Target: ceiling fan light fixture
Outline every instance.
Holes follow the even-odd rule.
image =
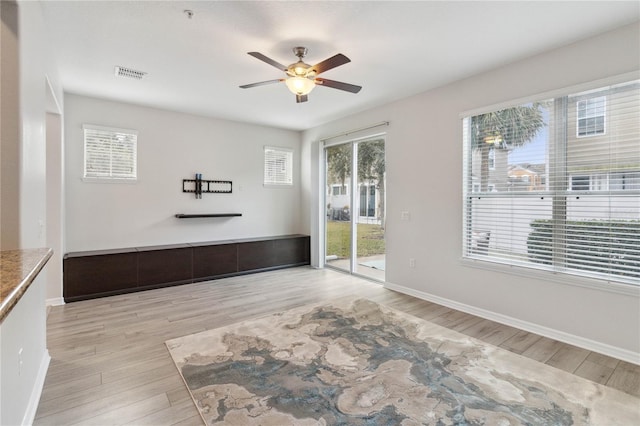
[[[327,71],[350,62],[350,59],[340,53],[333,56],[312,66],[306,63],[302,60],[306,55],[307,49],[303,47],[296,47],[292,50],[298,58],[297,62],[290,65],[286,66],[258,52],[248,52],[249,55],[270,65],[286,73],[287,78],[276,79],[249,84],[238,86],[244,89],[276,83],[284,81],[289,90],[296,95],[296,103],[301,103],[309,101],[307,95],[313,90],[316,85],[321,85],[328,88],[336,89],[353,93],[358,93],[362,87],[355,85],[338,81],[317,77],[320,74]]]
[[[312,91],[315,86],[315,82],[308,78],[297,76],[293,77],[290,77],[286,79],[285,83],[289,89],[293,94],[300,95],[306,95]]]
[[[289,74],[293,76],[306,76],[307,72],[307,71],[310,67],[308,65],[301,61],[297,62],[299,63],[293,64],[289,67]]]

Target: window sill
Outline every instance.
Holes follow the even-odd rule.
[[[548,271],[518,266],[511,265],[471,258],[461,258],[461,262],[462,266],[509,274],[532,279],[537,279],[561,284],[565,285],[569,285],[631,296],[640,297],[640,286],[618,282],[601,280],[588,277],[580,277],[558,272]]]
[[[267,183],[263,184],[264,189],[265,188],[292,188],[293,186],[293,184],[266,184]]]
[[[88,183],[117,184],[134,184],[138,183],[138,179],[110,178],[88,178],[84,177],[80,179],[84,182]]]

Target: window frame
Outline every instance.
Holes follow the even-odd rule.
[[[640,285],[636,285],[633,278],[628,279],[615,274],[616,270],[601,274],[555,265],[551,268],[533,266],[530,261],[512,262],[496,258],[486,258],[469,255],[472,246],[468,243],[473,225],[468,204],[473,198],[484,197],[489,198],[498,197],[502,195],[478,191],[477,177],[472,175],[472,149],[467,145],[469,138],[468,129],[463,125],[462,138],[465,142],[463,152],[463,203],[462,256],[460,260],[464,266],[473,267],[532,278],[536,277],[560,283],[590,288],[597,288],[615,293],[640,295]],[[629,73],[622,75],[541,94],[460,113],[461,122],[474,116],[534,102],[543,102],[548,99],[564,98],[565,108],[569,105],[565,102],[576,101],[576,97],[570,94],[582,92],[581,98],[605,97],[605,102],[608,102],[608,94],[597,96],[608,90],[617,90],[614,86],[632,84],[637,88],[640,83],[636,74]],[[593,189],[592,176],[588,176],[589,189],[583,192],[610,192],[612,196],[629,191],[640,197],[640,190],[637,186],[636,180],[640,174],[638,170],[623,172],[628,178],[630,188],[625,187],[615,190],[611,190],[611,180],[618,171],[612,168],[605,177],[607,181],[607,189]],[[559,192],[570,193],[572,184],[572,174],[566,174],[564,188]],[[542,190],[529,193],[534,197],[547,197],[557,191]],[[604,133],[589,135],[587,136],[606,136],[606,108]],[[627,180],[623,180],[623,185],[627,185]],[[612,216],[611,220],[618,220]],[[570,122],[565,122],[566,127]]]
[[[263,152],[264,157],[263,160],[263,187],[291,187],[294,185],[293,178],[294,172],[293,163],[294,151],[292,148],[271,146],[266,146],[265,144]],[[276,176],[272,176],[270,180],[269,177],[270,161],[277,161],[284,158],[283,165],[285,180],[278,180]],[[280,158],[269,158],[269,152],[273,152],[276,156],[280,155]]]
[[[83,124],[82,128],[83,132],[83,165],[82,180],[85,182],[110,183],[137,183],[138,179],[138,144],[138,131],[133,129],[128,129],[90,124]],[[109,175],[88,175],[87,169],[89,157],[88,156],[88,132],[99,132],[110,135],[111,141],[119,135],[126,135],[131,138],[132,152],[132,167],[133,171],[131,176],[118,175],[114,175],[112,167]],[[113,160],[113,152],[110,152],[109,159]]]
[[[331,191],[332,191],[330,195],[335,196],[347,196],[349,195],[348,190],[348,185],[344,184],[345,185],[337,184],[332,184],[331,187]],[[336,189],[338,193],[336,195]]]
[[[606,135],[606,124],[607,106],[607,95],[597,95],[599,96],[584,97],[581,99],[576,100],[576,138],[586,138]],[[602,125],[602,132],[589,133],[585,132],[584,134],[580,134],[580,121],[591,119],[598,117],[602,117],[603,124]],[[588,114],[589,108],[588,102],[598,100],[602,98],[602,107],[603,111],[602,114]],[[580,103],[586,103],[585,110],[585,116],[580,118]],[[588,125],[584,126],[588,128]]]

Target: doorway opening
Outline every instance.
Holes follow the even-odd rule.
[[[385,245],[386,193],[385,142],[384,136],[379,136],[324,147],[325,182],[324,203],[326,207],[325,222],[325,265],[331,267],[379,281],[385,282],[386,249]]]

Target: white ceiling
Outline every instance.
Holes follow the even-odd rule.
[[[420,2],[336,1],[283,2],[277,1],[190,1],[85,1],[79,2],[43,1],[44,13],[59,68],[61,82],[66,92],[133,103],[165,109],[298,130],[306,129],[340,117],[405,97],[637,21],[640,16],[640,2],[592,1],[493,2],[425,1]],[[248,51],[257,51],[286,65],[296,61],[290,48],[300,45],[309,49],[305,62],[315,64],[339,52],[348,56],[352,62],[326,72],[322,77],[364,86],[359,95],[319,86],[309,96],[309,102],[298,104],[283,83],[240,90],[239,85],[284,77],[284,73],[248,55]],[[141,81],[114,76],[114,66],[123,66],[147,72],[147,76]],[[191,9],[195,15],[190,19],[182,12]]]

